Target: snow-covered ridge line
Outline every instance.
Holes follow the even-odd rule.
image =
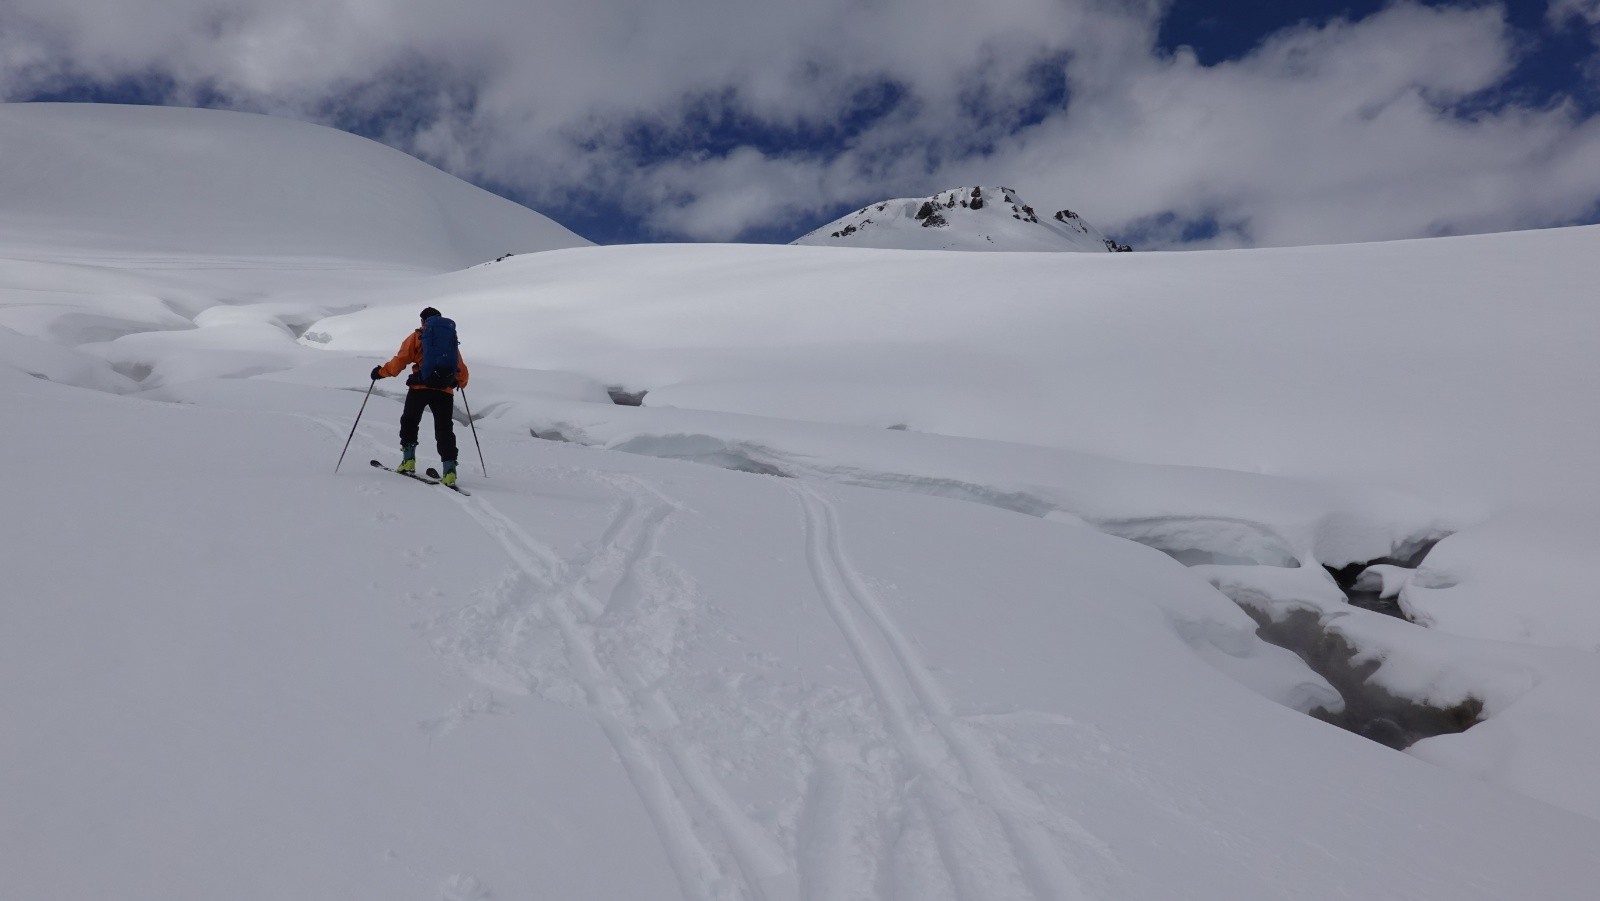
[[[334,129],[260,115],[206,109],[67,103],[0,103],[0,245],[71,247],[86,255],[168,255],[204,265],[203,257],[320,258],[384,263],[392,268],[459,269],[505,253],[582,246],[590,243],[540,214],[471,185],[390,147]]]

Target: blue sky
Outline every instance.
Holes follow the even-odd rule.
[[[582,6],[511,0],[468,0],[448,5],[372,0],[8,0],[0,9],[0,95],[9,100],[74,100],[216,106],[308,119],[379,139],[543,212],[599,243],[675,240],[785,241],[873,201],[971,184],[1010,185],[1041,210],[1070,207],[1135,248],[1254,246],[1387,239],[1596,222],[1600,215],[1600,69],[1595,62],[1600,0],[1522,0],[1502,3],[1132,0],[912,0],[595,0]]]

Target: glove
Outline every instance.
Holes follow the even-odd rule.
[[[375,366],[370,373],[370,377],[373,382],[383,377],[380,372],[380,367]]]

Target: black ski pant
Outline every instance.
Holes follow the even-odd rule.
[[[413,388],[407,392],[400,424],[400,439],[403,446],[417,445],[422,412],[426,409],[432,412],[437,449],[442,461],[453,461],[457,459],[457,446],[453,428],[453,395],[440,390]]]

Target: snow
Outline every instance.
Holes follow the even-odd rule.
[[[6,483],[0,678],[0,877],[6,897],[911,899],[1588,898],[1600,870],[1596,625],[1593,419],[1574,414],[1600,381],[1592,340],[1593,228],[1369,246],[1194,254],[968,254],[806,247],[572,247],[553,241],[491,265],[488,249],[549,233],[436,171],[317,128],[234,114],[177,111],[156,126],[126,108],[76,106],[0,113],[40,117],[16,142],[55,145],[80,171],[0,195],[0,404],[22,464]],[[485,476],[457,405],[468,499],[367,467],[366,458],[394,459],[402,384],[366,381],[431,303],[460,322]],[[1349,714],[1363,701],[1257,635],[1257,621],[1298,626],[1406,703],[1481,707],[1482,723],[1396,751],[1305,715]],[[1378,560],[1366,583],[1398,598],[1417,624],[1350,606],[1324,567]],[[338,217],[283,183],[325,171],[366,178]],[[215,223],[256,197],[250,248],[161,212],[167,196],[188,218]],[[177,144],[206,180],[186,183],[161,163]],[[275,147],[271,161],[240,169],[232,149]],[[426,196],[439,205],[395,220],[390,202]],[[608,389],[647,390],[643,408],[612,405]]]
[[[382,353],[429,302],[461,320],[479,316],[494,324],[474,339],[474,360],[577,371],[608,384],[651,391],[646,404],[871,425],[1074,449],[1124,460],[1345,480],[1471,500],[1476,507],[1515,501],[1562,507],[1600,499],[1600,474],[1589,463],[1600,421],[1575,414],[1600,387],[1589,337],[1600,332],[1600,308],[1588,300],[1599,230],[1592,227],[1432,241],[1184,254],[944,254],[826,248],[650,245],[541,253],[392,288],[343,295],[369,308],[319,322],[306,336],[326,348]]]
[[[796,245],[925,250],[1053,252],[1107,252],[1114,249],[1101,232],[1069,209],[1040,215],[1009,188],[980,186],[945,191],[930,197],[893,199],[875,203],[814,230],[792,242]]]
[[[1454,634],[1600,652],[1600,595],[1585,568],[1575,565],[1596,552],[1595,536],[1600,535],[1600,519],[1590,510],[1561,515],[1524,513],[1499,518],[1481,528],[1445,539],[1427,558],[1423,566],[1403,580],[1397,590],[1402,608],[1417,622]],[[1517,598],[1516,604],[1505,604],[1505,598]]]
[[[173,253],[172,266],[188,265],[193,257],[315,257],[379,261],[392,265],[461,268],[507,253],[587,245],[585,241],[545,217],[455,179],[400,152],[333,129],[251,114],[174,108],[42,103],[0,105],[0,194],[5,196],[0,239],[33,250],[43,247],[100,253]]]

